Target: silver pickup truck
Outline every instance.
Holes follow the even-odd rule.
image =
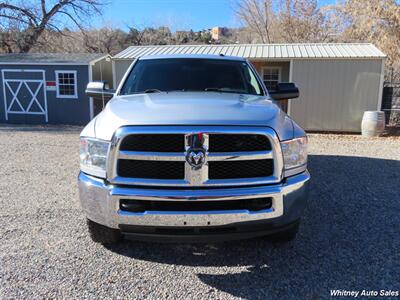
[[[171,241],[218,241],[263,236],[267,236],[276,241],[289,241],[295,238],[308,195],[310,175],[307,170],[307,138],[305,132],[277,106],[278,100],[298,97],[298,89],[291,83],[278,84],[275,91],[269,93],[252,65],[244,58],[220,56],[175,55],[142,57],[133,62],[116,90],[109,90],[104,82],[89,82],[86,92],[89,96],[111,99],[104,110],[83,129],[80,140],[80,161],[79,188],[81,204],[86,214],[88,229],[93,240],[104,244],[117,242],[123,237],[142,240]]]

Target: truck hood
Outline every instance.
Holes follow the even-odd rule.
[[[212,92],[164,92],[158,93],[117,96],[113,98],[91,124],[94,135],[98,139],[110,140],[117,129],[122,126],[135,125],[204,125],[247,126],[267,126],[273,128],[277,133],[280,139],[284,140],[293,138],[293,125],[291,119],[268,98],[264,96],[260,96]],[[86,135],[84,130],[81,135]]]

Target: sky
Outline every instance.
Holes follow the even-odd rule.
[[[93,24],[97,28],[105,25],[123,28],[127,28],[127,26],[135,26],[138,28],[148,27],[169,26],[173,31],[193,29],[195,31],[216,26],[229,27],[236,27],[240,26],[240,22],[236,18],[234,13],[235,3],[238,0],[109,0],[110,4],[104,8],[103,16],[95,19]],[[335,3],[335,0],[320,0],[319,5]]]

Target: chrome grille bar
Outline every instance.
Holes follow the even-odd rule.
[[[273,159],[273,155],[272,151],[256,151],[252,152],[243,152],[227,153],[223,152],[217,153],[208,153],[207,157],[207,161],[224,161],[230,160],[228,161],[248,160],[269,159]]]
[[[180,153],[169,152],[145,152],[127,151],[123,150],[125,151],[119,151],[118,156],[119,159],[143,160],[162,161],[185,161],[185,154],[184,152]]]
[[[185,161],[185,153],[173,152],[144,152],[128,151],[124,150],[119,152],[118,157],[120,159],[142,160],[165,161]],[[231,161],[244,160],[271,159],[274,157],[272,151],[255,151],[253,152],[240,152],[230,153],[226,152],[212,153],[206,153],[206,161],[222,161],[227,160]]]

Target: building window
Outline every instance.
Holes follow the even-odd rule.
[[[281,80],[281,68],[279,67],[264,67],[262,70],[262,75],[264,83],[268,90],[271,91],[275,90],[277,85]]]
[[[77,72],[75,71],[56,71],[57,93],[57,98],[77,98]]]

